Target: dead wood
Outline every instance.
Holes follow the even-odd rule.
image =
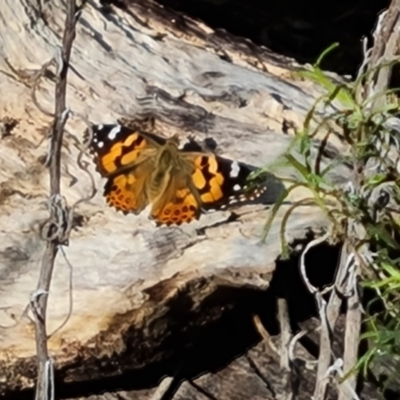
[[[237,316],[238,299],[262,301],[281,251],[279,232],[282,217],[290,205],[283,207],[265,244],[259,243],[268,211],[265,205],[246,206],[235,211],[238,218],[230,218],[230,211],[203,216],[198,222],[177,228],[154,228],[145,214],[124,216],[106,207],[101,195],[104,182],[94,172],[90,159],[85,157],[98,189],[97,196],[74,209],[74,228],[65,251],[67,259],[57,257],[49,295],[47,315],[48,351],[55,364],[57,383],[63,384],[115,378],[132,369],[140,382],[141,372],[158,368],[156,376],[181,377],[185,382],[179,389],[179,393],[199,393],[198,385],[207,393],[213,385],[211,374],[192,382],[189,378],[202,370],[182,373],[188,365],[187,346],[193,346],[205,328],[229,316]],[[71,112],[66,127],[61,157],[61,187],[69,205],[91,193],[91,180],[77,162],[87,120],[93,123],[113,123],[120,118],[155,117],[157,133],[169,136],[176,133],[183,138],[191,134],[202,140],[210,136],[216,141],[219,154],[259,166],[272,162],[287,149],[292,137],[288,125],[301,126],[304,116],[321,92],[320,88],[298,78],[293,73],[299,66],[291,61],[223,32],[215,32],[200,22],[177,15],[151,1],[133,1],[125,11],[117,8],[104,9],[98,1],[89,0],[76,27],[76,37],[71,57],[66,106]],[[49,190],[48,172],[43,163],[47,156],[46,140],[39,146],[53,119],[39,110],[53,110],[56,71],[48,69],[36,90],[36,102],[32,98],[32,76],[48,61],[56,56],[64,26],[65,8],[63,1],[43,2],[41,9],[28,0],[4,0],[1,5],[0,34],[4,43],[0,50],[1,88],[0,119],[15,120],[19,124],[0,139],[0,320],[0,394],[33,387],[37,371],[33,324],[25,310],[38,279],[39,265],[46,244],[40,234],[40,228],[48,217],[47,203]],[[290,220],[287,231],[287,241],[304,239],[309,230],[318,236],[328,228],[327,220],[316,207],[306,206],[297,209]],[[272,176],[265,203],[273,203],[283,189],[281,181]],[[328,157],[334,158],[345,150],[337,136],[331,134]],[[331,178],[338,183],[344,183],[351,174],[344,165],[331,172]],[[299,189],[291,195],[291,201],[301,200],[309,194]],[[137,389],[157,384],[152,381],[138,384]],[[281,176],[292,176],[293,171],[281,170]],[[265,391],[265,382],[259,380],[260,390]],[[261,338],[252,331],[255,344]]]

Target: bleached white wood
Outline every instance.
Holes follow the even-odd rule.
[[[167,12],[151,2],[132,5],[135,19],[129,13],[116,9],[111,13],[103,13],[98,2],[91,0],[83,11],[72,53],[68,84],[67,104],[72,113],[68,122],[63,151],[62,191],[69,205],[90,193],[90,179],[76,164],[85,125],[81,116],[95,123],[115,123],[117,118],[153,112],[157,118],[156,128],[166,136],[177,133],[183,138],[191,133],[201,140],[211,135],[216,141],[219,154],[259,166],[272,162],[287,149],[292,136],[281,133],[284,119],[300,125],[307,111],[321,92],[317,87],[293,77],[282,59],[265,51],[252,55],[243,43],[235,45],[199,22],[188,20],[185,29],[167,20]],[[247,206],[238,211],[239,221],[222,224],[230,212],[219,212],[204,216],[197,222],[177,228],[155,228],[145,214],[124,216],[107,207],[101,194],[104,182],[95,172],[89,157],[85,156],[98,188],[95,198],[78,206],[76,212],[83,216],[83,225],[72,232],[69,246],[64,249],[73,271],[73,308],[68,323],[49,340],[49,350],[58,367],[68,367],[80,355],[82,362],[124,350],[123,334],[131,325],[142,331],[150,343],[153,333],[147,329],[150,323],[167,317],[166,300],[202,277],[210,287],[203,292],[188,291],[199,303],[221,283],[266,288],[281,250],[279,237],[280,221],[288,206],[281,211],[265,244],[259,242],[268,213],[263,206]],[[46,140],[37,148],[52,119],[40,112],[32,102],[30,84],[16,75],[14,69],[29,76],[58,53],[64,22],[64,6],[61,0],[45,1],[41,17],[30,0],[2,0],[0,7],[0,118],[14,118],[19,122],[11,134],[0,139],[0,323],[4,328],[0,328],[0,390],[32,386],[32,376],[26,372],[35,362],[34,326],[23,312],[35,287],[45,244],[40,237],[38,227],[48,216],[47,204],[49,184],[48,172],[38,159],[46,155]],[[58,254],[50,294],[48,320],[49,332],[56,330],[68,315],[70,270],[64,256]],[[315,207],[302,207],[295,212],[288,225],[287,240],[303,238],[308,228],[316,232],[327,228],[327,220]],[[54,108],[54,81],[42,78],[37,93],[38,102],[49,112]],[[346,180],[347,170],[334,170],[332,177],[338,181]],[[69,371],[71,380],[78,379],[80,372],[73,365]],[[331,146],[337,151],[342,151],[339,140],[332,138]],[[224,49],[233,61],[224,61],[219,55]],[[91,378],[101,377],[103,372],[91,368]],[[291,199],[298,200],[307,194],[299,190]],[[140,364],[133,353],[130,362],[134,367]]]

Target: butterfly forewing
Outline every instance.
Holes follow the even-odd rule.
[[[266,189],[265,185],[259,185],[249,186],[248,177],[254,169],[245,164],[227,159],[212,154],[192,153],[184,156],[193,158],[195,169],[192,175],[193,184],[199,193],[202,208],[206,210],[225,208],[230,205],[240,202],[251,201],[260,196]]]
[[[98,172],[103,176],[109,176],[124,169],[134,166],[154,155],[159,147],[165,143],[165,140],[154,135],[137,131],[117,125],[94,125],[92,128],[92,135],[90,148],[93,154]],[[89,139],[89,134],[87,134],[85,139]]]

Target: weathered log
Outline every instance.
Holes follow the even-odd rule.
[[[281,250],[279,233],[282,217],[291,205],[281,208],[265,244],[259,242],[268,213],[264,205],[248,205],[235,210],[238,219],[230,219],[230,211],[204,215],[199,221],[184,226],[155,228],[145,214],[124,216],[107,207],[101,194],[104,182],[94,171],[94,164],[85,156],[98,189],[96,197],[76,207],[76,226],[65,249],[66,257],[58,256],[49,298],[48,331],[55,332],[49,340],[49,350],[55,362],[58,383],[74,383],[118,376],[127,370],[146,371],[172,358],[171,365],[178,368],[180,358],[176,353],[183,352],[203,326],[213,325],[238,304],[235,298],[243,289],[262,292],[268,287]],[[114,123],[118,119],[155,115],[157,132],[167,137],[175,133],[183,138],[191,134],[202,140],[210,136],[216,141],[219,154],[259,166],[273,162],[286,150],[293,136],[286,128],[290,124],[300,126],[307,111],[321,93],[321,89],[294,76],[295,63],[222,32],[215,32],[200,22],[179,16],[150,1],[132,2],[126,10],[102,8],[98,1],[89,1],[79,22],[72,54],[67,100],[72,115],[68,122],[62,161],[62,190],[69,205],[91,193],[90,179],[77,163],[86,119],[94,123]],[[5,124],[16,120],[16,126],[7,128],[0,145],[0,267],[1,275],[0,288],[0,394],[32,387],[36,374],[35,348],[33,326],[26,308],[37,281],[38,270],[45,243],[40,235],[40,226],[48,217],[48,171],[43,165],[47,144],[37,145],[46,135],[51,118],[39,110],[32,98],[33,77],[44,63],[57,56],[64,19],[64,6],[61,0],[45,3],[40,10],[28,0],[4,0],[1,5],[0,36],[1,84],[0,116]],[[327,229],[327,219],[316,207],[306,206],[297,209],[289,221],[286,234],[288,241],[304,239],[309,231],[318,234]],[[54,76],[49,72],[37,87],[37,103],[52,113]],[[266,203],[272,204],[283,190],[282,182],[271,177]],[[339,139],[332,136],[329,148],[331,158],[344,151]],[[343,166],[330,173],[335,182],[345,182],[349,171]],[[293,202],[308,196],[305,190],[296,190],[289,199]],[[175,374],[173,367],[164,373]]]

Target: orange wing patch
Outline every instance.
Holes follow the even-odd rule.
[[[191,176],[193,185],[197,189],[201,204],[201,208],[206,211],[209,210],[223,209],[232,206],[236,203],[251,202],[260,196],[266,189],[265,183],[261,182],[266,178],[260,176],[259,182],[252,187],[247,180],[253,169],[246,164],[220,157],[213,154],[197,154],[193,159],[195,168]]]
[[[157,148],[165,142],[166,139],[158,138],[153,135],[142,132],[135,131],[131,129],[117,125],[93,125],[91,138],[88,130],[85,135],[85,140],[91,140],[90,145],[90,150],[93,155],[97,170],[103,176],[107,177],[119,171],[123,168],[133,166],[142,160],[146,157],[152,157]]]
[[[140,190],[141,184],[142,182],[132,173],[125,173],[110,178],[105,187],[104,194],[108,205],[124,213],[132,212],[136,214],[140,212],[145,207],[146,203],[145,198]]]
[[[136,134],[131,134],[124,142],[120,142],[116,143],[109,149],[108,153],[103,156],[99,161],[103,169],[109,174],[114,172],[120,168],[127,165],[134,163],[138,158],[142,150],[147,144],[143,137]]]
[[[184,189],[177,190],[173,200],[167,202],[154,205],[151,216],[156,221],[157,225],[165,224],[168,225],[174,224],[179,225],[182,223],[186,223],[198,218],[200,214],[199,206],[194,195],[188,188],[182,188]]]
[[[195,186],[200,192],[200,198],[203,203],[213,203],[217,202],[223,198],[224,194],[222,190],[222,186],[224,182],[224,177],[218,170],[219,166],[215,156],[204,155],[196,157],[195,161],[195,170],[192,176],[192,180]]]
[[[107,153],[99,157],[99,168],[107,174],[111,174],[116,171],[122,167],[132,164],[137,160],[140,155],[142,150],[148,145],[145,139],[140,135],[136,133],[132,133],[131,135],[126,138],[124,142],[118,142],[114,144],[108,149]]]

